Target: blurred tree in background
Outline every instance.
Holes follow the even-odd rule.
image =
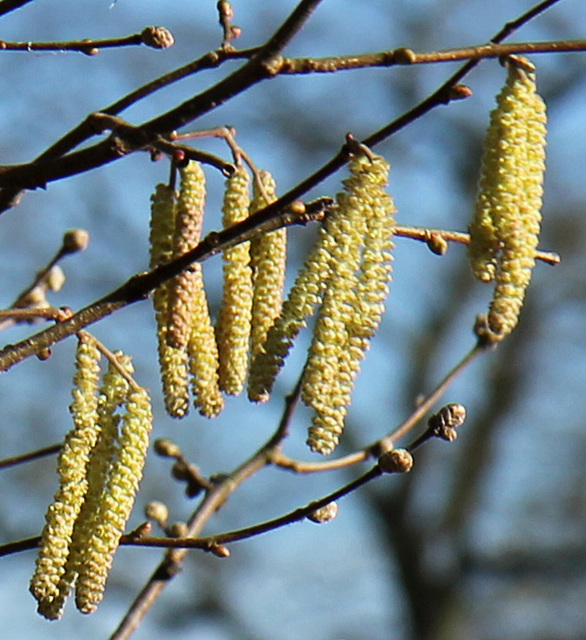
[[[577,42],[574,52],[530,54],[550,119],[541,247],[561,254],[561,265],[537,264],[518,328],[494,350],[481,353],[426,416],[450,401],[465,404],[469,418],[453,444],[431,441],[415,452],[412,473],[379,478],[340,500],[338,518],[319,527],[305,521],[230,545],[229,559],[192,550],[135,631],[137,639],[172,634],[197,638],[436,639],[451,638],[580,639],[586,638],[584,533],[586,514],[582,453],[586,448],[581,403],[586,384],[584,179],[586,15],[581,0],[534,1],[428,0],[408,2],[299,2],[315,11],[280,53],[289,59],[337,57],[409,48],[416,53],[480,46],[517,18],[535,10],[506,43]],[[192,98],[219,87],[274,35],[296,8],[295,2],[233,2],[234,22],[243,33],[229,43],[230,18],[219,28],[217,2],[109,0],[0,0],[3,157],[0,173],[0,272],[3,278],[0,307],[7,310],[59,248],[65,229],[84,228],[92,238],[86,251],[61,261],[67,280],[48,302],[76,310],[90,305],[148,267],[150,193],[170,176],[168,161],[151,162],[153,127],[134,130],[109,120],[101,133],[98,124],[71,150],[73,162],[32,161],[86,118],[148,83],[214,50],[219,57],[207,68],[145,95],[118,114],[133,127],[153,121]],[[347,132],[364,141],[390,123],[399,124],[373,148],[392,164],[389,190],[398,208],[397,224],[465,232],[472,216],[484,135],[494,100],[507,74],[496,58],[484,59],[462,79],[473,95],[411,116],[473,53],[451,62],[373,66],[334,73],[281,74],[230,89],[200,116],[184,121],[180,132],[232,125],[238,143],[259,167],[274,173],[279,196],[290,191],[335,157],[342,160],[319,182],[293,196],[307,202],[336,193],[347,174],[341,152]],[[475,316],[486,311],[492,289],[473,280],[464,247],[452,242],[446,255],[433,255],[423,243],[397,237],[393,279],[386,315],[358,378],[344,434],[334,460],[357,451],[396,429],[474,345]],[[245,398],[230,398],[222,415],[211,422],[195,413],[177,422],[165,414],[160,388],[153,306],[147,301],[128,305],[87,328],[107,346],[133,355],[137,382],[151,390],[155,415],[153,438],[171,438],[205,478],[225,475],[255,453],[273,435],[302,368],[311,332],[302,333],[267,405],[252,406]],[[117,553],[103,603],[94,615],[82,618],[72,606],[52,625],[37,615],[28,588],[36,554],[29,550],[2,556],[0,618],[6,637],[78,638],[127,637],[128,626],[114,631],[163,557],[160,549],[123,547]],[[49,361],[28,356],[0,377],[3,459],[59,443],[69,429],[75,337],[54,344]],[[373,459],[321,473],[292,473],[272,465],[253,473],[209,520],[204,536],[237,529],[278,517],[352,482],[377,462]],[[47,506],[56,490],[55,455],[0,469],[5,489],[0,497],[0,540],[3,545],[39,535]],[[171,462],[150,451],[129,530],[142,524],[144,507],[154,500],[166,503],[172,521],[187,521],[202,498],[188,499],[170,474]],[[34,43],[116,39],[140,32],[148,25],[163,25],[174,35],[173,47],[79,45],[83,52],[39,49]],[[288,288],[315,238],[317,223],[289,228]],[[301,406],[292,417],[284,450],[291,459],[324,461],[309,454],[304,443],[311,414]],[[204,233],[220,230],[224,175],[207,165],[208,193]],[[204,263],[207,296],[214,316],[221,301],[221,258],[215,255]],[[3,326],[3,355],[46,325]],[[199,138],[186,143],[231,163],[231,154],[221,139]],[[125,157],[114,159],[108,141],[121,132]],[[424,420],[397,445],[405,446],[426,428]],[[20,198],[18,206],[8,206],[21,187],[33,187]]]

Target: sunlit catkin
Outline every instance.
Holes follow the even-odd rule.
[[[58,596],[48,604],[44,602],[39,604],[39,612],[52,619],[60,617],[72,586],[78,574],[84,572],[84,564],[92,554],[91,544],[93,532],[99,519],[100,504],[106,488],[109,470],[113,460],[117,439],[117,426],[120,418],[115,412],[118,406],[123,403],[129,391],[128,383],[110,361],[99,392],[98,415],[99,431],[97,441],[90,455],[86,471],[87,489],[82,507],[75,522],[71,538],[70,550],[63,575],[58,586]],[[129,356],[116,352],[119,365],[132,374],[133,368]]]
[[[250,254],[253,273],[253,297],[251,343],[250,348],[252,359],[260,352],[265,341],[269,329],[281,312],[285,279],[287,247],[287,229],[283,228],[270,232],[255,236],[251,242]],[[253,191],[253,199],[250,206],[251,215],[276,200],[276,187],[274,179],[268,171],[262,171],[259,176],[264,195],[255,180]]]
[[[250,264],[250,242],[245,242],[224,250],[224,281],[223,296],[216,326],[216,334],[219,356],[219,385],[222,390],[231,395],[239,395],[243,389],[247,375],[252,306],[252,270]],[[244,166],[239,165],[234,175],[227,179],[223,207],[223,226],[227,228],[247,218],[249,214],[250,199],[249,195],[250,181],[249,175]]]
[[[156,318],[159,360],[166,411],[173,417],[181,418],[187,414],[189,409],[188,361],[187,352],[169,345],[167,341],[168,311],[168,283],[164,283],[153,292],[153,304]],[[152,269],[171,260],[173,256],[173,239],[175,231],[175,216],[176,202],[174,189],[165,184],[158,184],[151,198],[150,249],[150,265]]]
[[[180,170],[181,178],[181,184],[176,211],[173,247],[173,258],[176,258],[196,247],[200,239],[203,221],[206,189],[205,184],[205,175],[199,163],[190,161],[189,164]],[[168,319],[166,339],[169,345],[176,348],[183,349],[187,346],[191,333],[195,302],[193,292],[197,283],[202,279],[201,270],[196,264],[189,267],[176,277],[169,283],[168,306]]]
[[[209,418],[217,416],[222,410],[224,406],[224,399],[219,387],[218,362],[218,349],[213,326],[211,322],[207,299],[201,275],[201,264],[194,265],[199,268],[200,277],[195,283],[193,292],[194,302],[194,311],[191,337],[188,345],[189,367],[192,378],[192,387],[194,398],[194,404],[202,415]]]
[[[105,490],[100,501],[98,516],[88,542],[88,554],[78,569],[79,573],[76,585],[76,604],[82,613],[89,613],[95,610],[102,597],[115,552],[131,512],[142,474],[149,442],[149,437],[152,426],[152,414],[149,396],[145,389],[133,389],[127,397],[125,404],[125,412],[122,418],[120,435]]]
[[[30,590],[39,603],[39,612],[51,619],[60,617],[62,604],[69,591],[74,574],[66,581],[62,581],[69,553],[73,528],[83,503],[87,488],[87,467],[89,458],[97,438],[99,367],[100,353],[91,338],[83,336],[79,341],[76,354],[76,372],[74,376],[73,401],[70,408],[73,418],[74,426],[65,438],[58,460],[59,487],[47,512],[34,574],[30,584]],[[59,604],[51,606],[55,600]]]
[[[294,283],[282,307],[281,313],[270,328],[265,342],[252,360],[251,364],[248,389],[249,399],[255,402],[266,402],[269,398],[277,375],[299,332],[306,324],[307,318],[314,314],[317,305],[321,303],[326,286],[331,274],[331,253],[334,243],[330,227],[331,223],[328,216],[318,232],[317,242],[307,258]]]
[[[492,250],[485,254],[486,269],[479,268],[481,280],[493,275],[496,282],[495,289],[488,316],[488,326],[493,340],[501,340],[509,334],[517,324],[525,293],[531,279],[540,228],[545,158],[546,112],[545,104],[536,91],[535,75],[529,62],[522,60],[509,61],[507,82],[497,99],[497,108],[493,111],[485,145],[485,151],[476,217],[479,211],[492,225]],[[471,230],[471,256],[474,269],[475,259],[474,247],[481,248],[482,233],[475,246],[474,221]],[[476,265],[482,265],[482,260],[476,260]]]
[[[382,318],[391,272],[395,208],[392,200],[384,189],[388,180],[389,165],[382,157],[355,156],[349,166],[351,175],[344,183],[345,191],[338,194],[338,207],[331,216],[330,224],[335,242],[332,252],[332,272],[323,300],[310,349],[302,383],[302,397],[304,402],[316,411],[309,431],[308,444],[315,451],[325,454],[330,453],[338,442],[351,399],[351,394],[361,361]]]

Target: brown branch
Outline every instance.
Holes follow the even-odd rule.
[[[0,460],[0,469],[8,468],[44,457],[54,455],[60,451],[62,443],[58,443],[38,450]]]
[[[0,39],[0,50],[11,51],[74,51],[83,53],[87,55],[96,55],[100,49],[140,45],[144,44],[153,48],[167,48],[173,44],[173,39],[169,31],[161,27],[147,27],[142,32],[118,38],[113,38],[98,40],[84,39],[80,41],[34,42],[11,42]],[[156,32],[167,37],[155,39],[151,36]]]
[[[439,236],[446,241],[468,245],[470,239],[468,233],[437,229],[431,229],[424,227],[407,226],[397,225],[394,230],[396,236],[412,239],[427,243],[433,242],[434,238]],[[535,256],[536,259],[547,263],[551,265],[558,265],[561,261],[560,255],[554,252],[536,251]]]
[[[47,159],[42,163],[39,159],[31,164],[0,167],[0,187],[11,187],[12,198],[8,198],[8,202],[0,200],[0,206],[14,204],[16,195],[21,188],[44,187],[48,182],[78,174],[109,163],[148,145],[158,135],[164,135],[191,122],[259,82],[277,75],[283,60],[278,54],[309,16],[320,0],[303,0],[283,25],[259,52],[238,70],[207,90],[165,113],[135,128],[131,136],[116,136],[82,151],[60,158]],[[362,142],[369,147],[373,147],[440,104],[446,104],[462,95],[455,95],[452,88],[477,65],[480,60],[471,60],[445,82],[439,89],[418,105],[367,138]],[[281,204],[294,201],[343,166],[348,158],[344,147],[335,157],[281,199]],[[508,25],[492,39],[492,43],[498,43],[527,20],[555,4],[558,0],[547,0]]]
[[[4,15],[21,7],[33,1],[34,0],[0,0],[0,16]]]
[[[557,41],[498,44],[494,43],[439,51],[417,53],[413,50],[404,48],[360,55],[344,56],[335,56],[319,58],[284,58],[279,68],[278,75],[289,75],[319,73],[334,73],[340,71],[379,67],[384,67],[451,62],[465,60],[475,60],[488,59],[517,54],[557,53],[562,52],[581,52],[586,50],[586,40],[576,40],[574,41]]]
[[[8,198],[7,206],[15,202],[16,194],[23,188],[45,187],[48,182],[71,176],[102,166],[149,145],[158,136],[168,134],[212,110],[261,81],[275,75],[275,58],[301,28],[321,0],[302,0],[286,21],[260,50],[242,67],[215,85],[171,110],[137,127],[128,128],[102,142],[78,152],[62,157],[56,157],[44,154],[35,162],[23,165],[0,167],[0,186],[11,189],[12,197]],[[90,122],[85,125],[91,129],[91,117]]]
[[[295,389],[285,400],[283,415],[275,432],[259,450],[227,476],[209,492],[194,513],[188,523],[187,536],[196,539],[207,522],[241,484],[270,462],[272,452],[280,448],[283,440],[287,435],[290,421],[298,404],[300,392],[300,380]],[[125,640],[132,634],[173,576],[181,570],[181,564],[187,553],[187,549],[172,549],[167,552],[163,560],[140,592],[116,630],[109,640]]]
[[[327,471],[347,467],[361,462],[371,457],[378,457],[385,451],[393,449],[396,442],[414,428],[441,398],[448,388],[461,373],[482,353],[491,347],[477,344],[469,353],[462,358],[425,399],[421,401],[407,419],[387,435],[357,451],[337,459],[320,462],[307,462],[293,459],[279,451],[272,453],[271,462],[276,466],[298,473],[310,473]],[[421,444],[417,439],[408,449],[415,448]]]
[[[291,511],[281,516],[259,524],[237,530],[200,538],[191,538],[147,537],[137,540],[129,540],[125,543],[132,546],[148,546],[188,549],[194,548],[208,550],[221,545],[254,537],[300,521],[304,519],[315,511],[351,493],[384,473],[376,465],[359,477],[333,492],[304,506]]]
[[[161,284],[174,277],[196,262],[200,262],[226,249],[251,239],[256,233],[272,231],[287,226],[299,224],[305,225],[309,221],[319,219],[323,214],[323,209],[331,203],[330,199],[324,198],[307,205],[305,212],[285,211],[267,220],[260,212],[223,231],[209,233],[194,249],[172,261],[147,272],[133,276],[120,287],[99,300],[82,309],[69,318],[14,345],[8,345],[0,351],[0,371],[5,371],[30,356],[34,355],[73,334],[119,310],[124,307],[147,298],[150,293]],[[275,209],[273,205],[264,210]]]

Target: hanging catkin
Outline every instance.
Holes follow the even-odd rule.
[[[482,280],[496,279],[495,289],[488,316],[488,326],[492,340],[501,340],[509,334],[517,324],[525,293],[531,279],[540,228],[545,158],[546,112],[545,104],[536,91],[535,75],[529,62],[521,58],[508,61],[508,79],[497,99],[497,107],[492,113],[485,143],[485,152],[474,218],[470,227],[470,258],[474,273]]]
[[[39,612],[50,620],[60,616],[63,601],[69,592],[74,575],[70,575],[67,580],[63,580],[70,547],[74,524],[82,506],[87,489],[87,464],[98,435],[98,395],[100,354],[92,339],[82,335],[77,346],[72,404],[70,408],[75,425],[67,435],[58,458],[57,469],[59,477],[59,487],[47,512],[34,574],[30,584],[30,590],[39,603]]]
[[[392,200],[384,189],[388,180],[389,165],[382,157],[359,155],[352,160],[349,167],[352,175],[344,182],[345,192],[338,194],[338,208],[333,212],[330,226],[335,244],[332,250],[332,270],[319,314],[302,381],[302,400],[316,412],[307,438],[310,448],[323,454],[330,453],[337,444],[344,425],[344,420],[351,401],[351,394],[361,361],[382,318],[391,272],[395,208]]]
[[[287,229],[284,228],[255,236],[251,242],[251,262],[253,273],[253,286],[252,330],[250,350],[252,359],[260,352],[265,341],[269,329],[281,312],[285,280],[287,245]],[[271,174],[267,171],[262,171],[259,176],[262,186],[262,192],[255,180],[253,190],[253,199],[250,206],[251,215],[273,202],[276,198],[276,184]]]
[[[157,328],[159,362],[161,373],[164,401],[167,412],[173,417],[180,418],[188,414],[189,406],[188,358],[187,351],[173,347],[167,343],[168,309],[168,297],[169,287],[168,283],[164,283],[153,292],[153,299]],[[165,184],[158,184],[151,198],[150,247],[150,268],[152,269],[171,260],[173,256],[173,238],[175,231],[175,213],[176,203],[174,189]]]
[[[79,574],[76,586],[76,603],[81,612],[88,613],[94,611],[102,598],[113,557],[130,515],[141,478],[149,442],[149,437],[152,426],[152,413],[149,396],[145,389],[138,388],[131,390],[126,399],[120,435],[112,464],[109,471],[107,484],[100,501],[99,510],[88,546],[90,555],[79,568]]]
[[[265,402],[269,399],[276,377],[298,334],[302,327],[306,326],[306,321],[315,311],[316,306],[321,303],[324,292],[331,273],[331,252],[334,245],[330,228],[329,215],[318,231],[318,239],[298,275],[282,307],[281,313],[270,328],[265,342],[251,362],[248,392],[249,399],[255,402]]]
[[[253,295],[252,282],[252,270],[250,264],[250,242],[243,242],[224,251],[224,281],[223,296],[216,326],[216,333],[219,355],[219,387],[225,392],[231,395],[239,395],[244,387],[247,372]],[[227,228],[247,218],[249,214],[249,199],[250,177],[244,166],[239,165],[234,175],[227,179],[223,208],[223,226]]]

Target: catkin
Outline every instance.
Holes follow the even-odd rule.
[[[331,224],[328,217],[318,231],[318,239],[298,275],[282,307],[281,313],[269,329],[265,343],[251,362],[248,392],[249,399],[255,402],[265,402],[269,399],[276,377],[298,334],[302,327],[306,326],[306,321],[315,311],[316,306],[321,303],[326,286],[331,274],[331,254],[334,244],[329,228]]]
[[[74,424],[73,429],[67,434],[58,459],[57,469],[60,483],[53,502],[47,512],[34,574],[30,584],[30,590],[39,603],[39,612],[50,619],[59,618],[62,606],[75,576],[71,574],[64,580],[65,569],[70,550],[71,538],[75,522],[83,503],[88,484],[86,479],[88,461],[97,438],[99,367],[100,354],[94,342],[83,335],[79,341],[76,354],[76,372],[74,376],[73,401],[70,408]]]
[[[243,242],[224,251],[224,284],[222,301],[216,325],[216,334],[219,356],[219,388],[230,395],[239,395],[244,387],[248,366],[248,358],[251,322],[253,292],[252,285],[252,270],[250,264],[250,242]],[[250,199],[249,194],[250,180],[249,175],[244,166],[240,165],[235,173],[227,180],[223,208],[223,226],[227,228],[247,218],[249,214]]]
[[[486,140],[479,191],[474,219],[470,229],[471,238],[470,249],[471,264],[476,275],[484,280],[495,279],[495,289],[488,315],[488,326],[492,340],[502,340],[515,328],[523,303],[525,292],[531,280],[540,229],[545,157],[546,111],[544,102],[537,93],[535,77],[528,62],[521,59],[509,61],[507,81],[497,99],[497,107],[492,113]],[[485,232],[490,225],[490,234]]]
[[[78,567],[79,574],[76,585],[76,604],[80,611],[87,613],[94,611],[102,598],[113,557],[125,528],[133,506],[136,493],[141,479],[152,426],[152,413],[149,396],[145,389],[134,389],[128,395],[125,402],[125,413],[122,418],[121,432],[104,491],[100,500],[94,527],[91,531],[83,564]]]
[[[173,258],[176,258],[196,247],[200,239],[203,221],[205,201],[205,175],[199,163],[190,161],[187,166],[180,170],[181,178],[181,185],[175,218],[175,231],[173,245]],[[203,277],[196,264],[189,267],[176,277],[169,283],[168,306],[168,320],[166,338],[169,345],[175,348],[186,349],[191,333],[195,302],[193,292],[197,282]]]
[[[159,362],[166,410],[173,417],[181,418],[189,412],[188,356],[185,349],[178,349],[168,344],[167,339],[169,285],[165,282],[153,292],[153,304],[155,312],[157,328]],[[151,198],[150,249],[150,268],[152,269],[171,260],[173,256],[173,238],[175,231],[175,215],[176,203],[174,190],[165,184],[158,184]]]
[[[287,247],[287,229],[283,228],[270,232],[255,236],[251,242],[250,254],[253,273],[253,296],[251,342],[250,346],[251,358],[255,357],[261,350],[266,338],[269,329],[281,312],[285,279]],[[250,206],[251,215],[276,200],[276,184],[270,173],[263,170],[260,175],[264,196],[255,180],[253,191],[253,199]]]
[[[351,176],[344,181],[345,191],[338,194],[338,207],[332,215],[330,225],[335,243],[332,253],[332,270],[318,318],[302,381],[302,400],[316,412],[307,438],[310,448],[323,454],[330,453],[338,443],[351,398],[351,394],[361,361],[382,318],[391,272],[395,208],[392,200],[384,189],[388,179],[389,165],[382,157],[355,156],[350,165]]]
[[[213,417],[222,410],[224,401],[218,386],[218,351],[204,287],[201,263],[195,263],[169,283],[166,335],[166,341],[170,348],[166,353],[164,384],[166,388],[166,405],[171,414],[181,416],[187,412],[187,369],[191,373],[195,405],[203,416]],[[199,163],[191,162],[181,170],[181,186],[176,208],[173,259],[194,248],[199,242],[202,229],[205,201],[205,175]],[[177,388],[179,401],[174,405],[172,388]]]

